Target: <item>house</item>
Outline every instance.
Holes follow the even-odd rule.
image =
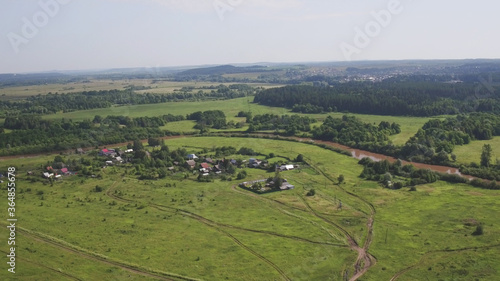
[[[69,172],[68,168],[62,168],[60,171],[61,173],[65,175],[69,174]]]
[[[205,158],[205,160],[208,164],[209,163],[213,164],[214,163],[213,159],[209,158]]]
[[[49,166],[45,168],[47,169],[45,170],[50,171],[54,169],[50,166]]]
[[[114,161],[119,163],[123,163],[123,159],[122,158],[118,156],[119,157],[114,158],[113,162]]]
[[[194,154],[189,154],[188,153],[187,158],[191,160],[198,159],[199,157]]]
[[[115,150],[113,149],[105,149],[107,148],[103,149],[99,152],[100,157],[101,156],[115,156],[116,154]]]
[[[187,161],[186,162],[187,166],[190,166],[188,167],[192,169],[196,166],[196,162],[193,160],[189,160]]]
[[[43,176],[46,178],[50,178],[54,176],[54,175],[55,174],[46,172],[42,174],[44,175]]]
[[[58,174],[59,175],[55,175],[55,179],[58,179],[62,178],[62,175]]]
[[[106,161],[106,165],[113,165],[113,161]]]
[[[200,166],[205,169],[210,169],[210,165],[207,163],[201,163]]]
[[[280,170],[283,171],[292,170],[294,169],[294,165],[282,165],[281,167],[280,165]]]
[[[285,182],[281,185],[280,189],[283,190],[290,190],[295,188],[296,187],[286,182]]]
[[[237,165],[237,160],[233,159],[231,159],[230,162],[232,165]]]
[[[249,167],[252,168],[258,168],[262,162],[263,161],[254,158],[250,158],[249,161]]]

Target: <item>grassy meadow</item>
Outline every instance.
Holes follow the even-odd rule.
[[[150,116],[158,116],[166,114],[181,115],[186,115],[197,111],[218,110],[222,110],[226,115],[228,121],[240,122],[246,120],[235,116],[241,111],[251,111],[254,115],[267,114],[275,114],[279,115],[290,114],[296,114],[285,108],[273,107],[265,106],[253,103],[253,97],[247,97],[228,100],[188,102],[179,102],[126,106],[61,113],[43,116],[46,120],[63,118],[75,121],[79,121],[87,119],[93,119],[95,115],[107,116],[110,115],[121,115],[133,117]],[[382,121],[395,122],[401,125],[402,133],[390,137],[395,144],[402,145],[422,127],[431,118],[409,117],[383,116],[356,114],[348,114],[355,116],[364,122],[370,123],[378,125]],[[164,129],[179,132],[192,132],[192,122],[186,121],[168,123]],[[297,114],[299,115],[312,117],[321,121],[330,115],[336,118],[340,118],[346,113],[331,113],[329,114]]]
[[[456,146],[453,152],[457,157],[457,163],[468,164],[472,162],[479,164],[483,147],[486,144],[490,144],[493,151],[493,164],[495,164],[497,159],[500,159],[500,137],[494,137],[490,140],[480,141],[473,141],[467,145],[460,146]]]
[[[194,88],[216,86],[223,84],[227,86],[241,83],[226,83],[204,82],[197,82],[189,81],[185,82],[167,81],[158,81],[153,83],[153,79],[139,79],[135,80],[127,79],[114,80],[108,79],[93,79],[83,82],[50,83],[42,85],[18,86],[4,87],[0,88],[0,100],[10,100],[23,99],[30,96],[40,95],[44,95],[50,92],[55,93],[73,93],[85,91],[114,90],[113,89],[123,90],[130,86],[141,87],[151,87],[151,89],[139,90],[135,92],[139,93],[147,93],[168,94],[180,90],[184,87],[196,87]],[[271,88],[284,86],[279,84],[251,83],[245,83],[255,87]],[[205,92],[210,91],[209,89],[204,89]],[[197,89],[192,91],[198,91]]]
[[[498,191],[481,190],[465,185],[454,185],[442,182],[419,186],[416,192],[389,190],[358,177],[363,168],[353,158],[307,144],[274,140],[243,138],[187,137],[165,141],[170,148],[184,147],[190,152],[199,154],[202,149],[217,146],[249,147],[260,153],[275,153],[277,157],[295,158],[301,152],[309,165],[302,165],[301,169],[281,173],[296,189],[259,195],[235,187],[240,181],[196,182],[196,174],[182,173],[155,181],[139,181],[133,169],[122,167],[109,167],[101,171],[102,178],[65,177],[52,185],[26,181],[25,171],[53,159],[54,155],[0,161],[0,167],[18,165],[17,196],[16,200],[19,230],[17,234],[18,271],[14,277],[5,270],[0,273],[0,280],[168,280],[180,280],[179,275],[194,280],[341,280],[345,269],[352,273],[357,253],[349,249],[345,232],[362,245],[366,242],[372,203],[375,208],[373,238],[369,251],[378,260],[361,280],[389,280],[399,274],[397,280],[494,280],[500,269],[494,261],[499,254],[500,228],[491,214],[499,212]],[[247,168],[248,175],[245,181],[267,178],[274,174],[261,170]],[[484,226],[484,235],[472,236],[473,231],[479,223]],[[338,186],[336,178],[342,173],[346,182]],[[316,196],[304,196],[309,189],[316,189]],[[5,238],[9,234],[4,226],[0,231]],[[95,186],[104,187],[102,192],[95,192]],[[6,198],[6,190],[2,189],[0,193]]]

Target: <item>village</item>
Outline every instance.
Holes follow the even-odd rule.
[[[296,188],[282,177],[280,173],[300,168],[300,166],[283,160],[270,163],[269,159],[275,154],[259,155],[266,159],[252,157],[241,157],[247,154],[258,154],[252,151],[248,152],[244,147],[238,151],[232,147],[217,148],[214,155],[210,155],[205,151],[201,151],[197,154],[188,152],[184,149],[179,149],[171,151],[165,146],[155,146],[148,150],[140,145],[134,145],[129,144],[126,149],[119,149],[103,148],[99,150],[85,151],[77,148],[74,153],[70,154],[74,159],[66,161],[63,156],[57,155],[52,163],[48,162],[41,172],[41,177],[50,182],[62,180],[66,177],[80,176],[78,177],[102,178],[102,170],[112,167],[136,168],[140,180],[156,180],[181,173],[186,177],[195,176],[197,181],[206,182],[217,179],[231,181],[234,177],[238,180],[243,180],[248,175],[244,168],[255,169],[261,169],[274,174],[266,179],[262,179],[242,182],[238,186],[249,191],[260,193],[289,190]],[[27,171],[28,176],[35,176],[35,171]],[[73,157],[80,156],[78,160]],[[145,175],[143,170],[148,171]],[[302,159],[299,154],[298,159]]]

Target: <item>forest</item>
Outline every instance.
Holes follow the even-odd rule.
[[[389,80],[377,83],[369,82],[358,82],[336,83],[330,86],[322,87],[303,85],[295,85],[269,89],[262,91],[255,96],[254,102],[264,105],[290,108],[295,112],[310,113],[332,112],[332,111],[380,115],[405,116],[422,116],[453,115],[461,113],[478,112],[500,112],[499,91],[492,93],[485,88],[478,88],[474,83],[449,83],[421,81],[417,82],[402,82],[394,83]],[[477,91],[478,98],[469,94]]]

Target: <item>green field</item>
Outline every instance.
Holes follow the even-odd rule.
[[[189,152],[200,154],[200,149],[221,146],[249,147],[261,153],[274,153],[281,157],[295,158],[301,152],[310,165],[299,170],[284,172],[283,176],[297,187],[293,190],[259,195],[234,187],[239,181],[216,181],[209,183],[200,183],[194,180],[197,175],[182,174],[155,181],[138,181],[132,169],[110,167],[101,171],[102,179],[67,177],[53,185],[26,181],[26,170],[38,167],[55,156],[48,156],[0,161],[1,168],[18,165],[16,205],[20,228],[17,233],[18,269],[15,277],[4,270],[0,274],[0,280],[150,280],[167,279],[178,280],[177,276],[206,280],[341,280],[346,269],[352,275],[357,253],[348,248],[347,233],[360,245],[365,245],[369,234],[368,219],[374,217],[373,240],[368,251],[376,257],[376,263],[360,280],[388,280],[400,273],[398,280],[496,280],[500,267],[495,261],[500,253],[500,227],[492,214],[499,213],[498,191],[481,190],[465,185],[453,185],[441,182],[417,187],[417,192],[389,190],[358,177],[363,168],[355,159],[311,145],[284,141],[244,138],[191,137],[167,140],[170,148],[186,147]],[[262,179],[273,175],[261,170],[247,169],[247,180]],[[477,223],[484,225],[484,235],[471,236]],[[335,179],[341,174],[345,176],[345,183],[339,186]],[[317,191],[315,196],[308,198],[305,194],[311,187]],[[1,227],[2,237],[8,237],[7,228]],[[103,192],[95,192],[95,185],[103,187]],[[2,199],[7,197],[6,190],[2,189]],[[337,208],[341,200],[343,209]]]
[[[470,144],[461,146],[456,146],[453,152],[457,157],[457,162],[464,164],[470,164],[472,161],[479,165],[483,146],[486,144],[490,144],[493,151],[493,161],[492,165],[496,163],[496,159],[500,159],[500,137],[495,137],[491,140],[479,141],[472,141]]]
[[[107,116],[110,115],[122,115],[131,117],[152,116],[158,116],[166,114],[185,115],[198,111],[217,110],[222,110],[226,115],[228,121],[240,122],[246,120],[235,116],[241,111],[251,111],[254,115],[265,114],[275,114],[279,115],[290,114],[296,114],[285,108],[273,107],[265,106],[253,103],[252,97],[227,100],[191,102],[179,102],[126,106],[61,113],[44,116],[42,117],[46,119],[59,119],[63,118],[75,121],[80,121],[86,119],[93,119],[95,115]],[[348,114],[356,116],[361,121],[378,125],[382,121],[395,122],[401,125],[402,133],[390,137],[395,144],[402,145],[412,136],[431,118],[408,117],[383,116],[356,114]],[[192,131],[191,123],[183,121],[179,123],[167,125],[166,129],[173,131],[184,132],[188,132]],[[340,119],[346,113],[332,113],[330,114],[297,114],[299,115],[312,117],[322,121],[329,115]]]
[[[226,83],[204,82],[191,82],[161,81],[153,83],[153,79],[139,79],[135,80],[125,79],[118,80],[96,79],[83,82],[74,82],[47,84],[41,85],[4,87],[0,89],[0,100],[13,99],[23,99],[30,96],[40,95],[44,95],[50,92],[55,93],[73,93],[85,91],[114,90],[114,89],[123,90],[130,86],[143,87],[150,87],[152,89],[140,90],[136,93],[149,93],[168,94],[180,90],[184,87],[196,87],[194,88],[216,86],[223,84],[227,86],[240,83]],[[284,86],[279,84],[251,83],[246,84],[256,87],[270,88]],[[209,92],[209,89],[204,89],[205,92]],[[196,92],[199,90],[192,90]]]

